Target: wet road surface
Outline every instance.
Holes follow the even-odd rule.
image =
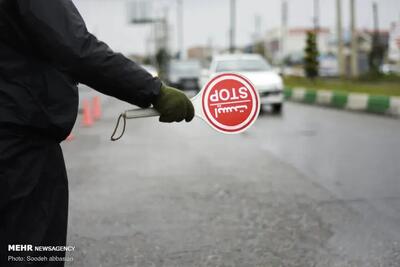
[[[70,192],[69,244],[77,247],[71,255],[75,260],[66,266],[164,266],[168,267],[213,266],[338,266],[400,266],[400,120],[384,117],[288,103],[281,117],[265,113],[248,132],[235,136],[222,135],[215,132],[199,119],[190,124],[159,124],[156,118],[132,120],[128,122],[126,134],[120,142],[109,142],[117,113],[130,106],[113,100],[105,101],[103,118],[91,128],[75,127],[75,140],[63,144],[69,174]]]

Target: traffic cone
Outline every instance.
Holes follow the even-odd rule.
[[[91,110],[90,103],[87,99],[83,100],[83,120],[82,122],[83,126],[88,127],[92,126],[94,122],[93,121],[92,114]]]
[[[100,96],[97,96],[93,97],[93,116],[94,120],[96,120],[100,119],[102,114],[101,105],[101,101]]]

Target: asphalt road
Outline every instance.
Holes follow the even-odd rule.
[[[70,190],[69,244],[76,246],[76,251],[70,254],[75,260],[66,266],[160,266],[171,267],[212,266],[263,267],[288,266],[387,267],[400,266],[400,120],[384,117],[288,103],[281,117],[265,113],[248,132],[235,136],[227,136],[216,133],[203,122],[197,119],[191,124],[161,124],[154,118],[129,121],[126,134],[122,140],[114,143],[109,141],[116,115],[128,105],[112,100],[105,103],[103,119],[90,128],[83,128],[77,123],[74,141],[63,144],[69,174]]]

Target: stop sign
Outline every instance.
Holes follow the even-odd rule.
[[[260,108],[260,102],[259,95],[252,83],[245,77],[239,74],[231,73],[225,73],[217,76],[210,80],[200,93],[191,99],[195,109],[196,116],[204,120],[214,129],[222,133],[229,134],[235,134],[240,133],[248,129],[256,120],[259,114]],[[111,140],[115,141],[120,139],[124,133],[127,119],[143,118],[148,117],[159,116],[159,112],[152,107],[147,109],[138,109],[128,110],[120,114],[112,136]],[[118,128],[121,121],[123,122],[122,133],[116,138]]]
[[[203,119],[212,127],[216,130],[224,133],[231,134],[239,133],[245,131],[254,123],[258,116],[260,108],[260,102],[258,93],[250,81],[242,75],[230,73],[225,73],[215,77],[207,83],[202,92],[201,103],[203,115]]]

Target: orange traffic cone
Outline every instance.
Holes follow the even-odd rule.
[[[83,120],[82,122],[83,126],[88,127],[92,126],[94,122],[93,121],[92,114],[91,110],[90,103],[87,99],[83,100]]]
[[[71,132],[66,139],[66,141],[69,141],[67,142],[74,140],[75,137],[72,132]]]
[[[101,105],[101,101],[100,96],[96,96],[94,97],[93,98],[93,118],[96,120],[100,119],[102,114]]]

